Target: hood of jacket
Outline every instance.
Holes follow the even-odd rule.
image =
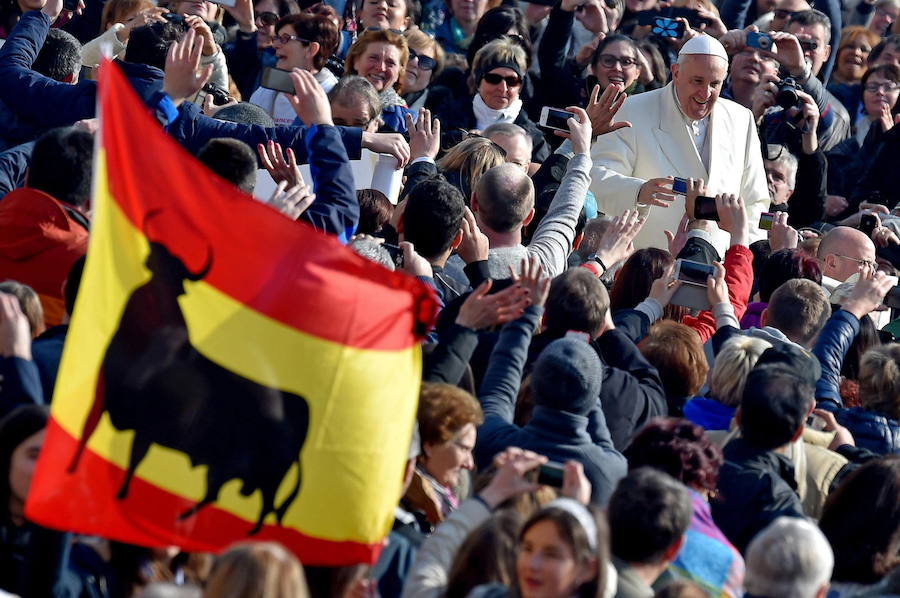
[[[157,92],[162,90],[164,73],[158,68],[144,64],[132,63],[116,60],[116,64],[120,67],[137,93],[145,104]]]
[[[74,247],[87,244],[88,231],[67,212],[75,209],[65,205],[44,192],[30,188],[21,188],[8,193],[0,203],[0,256],[12,261],[24,261],[53,248],[63,245]]]

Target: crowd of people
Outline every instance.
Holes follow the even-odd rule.
[[[862,598],[900,595],[900,2],[898,0],[0,0],[0,595],[95,597],[624,597]],[[333,235],[361,256],[432,286],[441,310],[423,345],[422,387],[393,524],[376,563],[339,567],[305,566],[277,543],[242,541],[218,555],[152,548],[43,528],[24,515],[71,316],[75,313],[91,226],[98,66],[112,58],[158,125],[210,170],[255,200],[305,224],[297,234]],[[375,189],[356,189],[348,165],[363,149],[392,157],[404,183],[397,198]],[[253,198],[259,171],[278,185],[270,196]],[[164,194],[165,172],[150,173]]]

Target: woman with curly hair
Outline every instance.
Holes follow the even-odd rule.
[[[702,428],[686,420],[669,418],[657,418],[650,421],[635,437],[625,453],[631,470],[646,466],[664,471],[687,486],[691,495],[693,506],[693,517],[683,546],[667,571],[673,577],[685,577],[702,586],[710,595],[740,597],[742,593],[744,562],[739,552],[727,539],[713,521],[708,501],[716,487],[719,471],[723,461],[721,450],[706,437]]]

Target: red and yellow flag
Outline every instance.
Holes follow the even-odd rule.
[[[435,312],[431,291],[414,278],[384,270],[308,226],[293,222],[214,176],[161,131],[117,68],[108,62],[101,70],[99,85],[101,125],[95,162],[94,217],[86,267],[62,360],[46,439],[27,500],[26,515],[40,525],[150,546],[177,545],[188,551],[217,551],[239,539],[275,540],[292,549],[304,563],[334,565],[374,561],[392,521],[415,414],[421,369],[420,337]]]

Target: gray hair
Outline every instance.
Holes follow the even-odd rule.
[[[201,589],[195,586],[179,586],[169,583],[157,582],[147,586],[135,596],[138,598],[201,598]]]
[[[524,138],[529,148],[533,147],[533,140],[529,134],[521,126],[511,123],[501,123],[503,122],[490,125],[483,132],[483,136],[490,139],[495,135],[510,137],[520,136]]]
[[[798,161],[795,155],[785,146],[777,144],[768,144],[766,147],[766,156],[779,155],[775,160],[769,160],[772,162],[785,164],[787,168],[787,183],[790,189],[795,189],[796,181],[796,176],[798,168]]]
[[[359,255],[369,260],[379,264],[390,270],[395,270],[395,266],[391,256],[380,244],[370,239],[360,238],[350,242],[348,246]]]
[[[826,538],[816,525],[804,519],[788,517],[780,517],[754,538],[747,549],[745,587],[748,594],[773,598],[813,598],[831,578],[834,562],[833,552]]]
[[[360,99],[367,103],[369,108],[369,113],[372,119],[380,117],[382,110],[382,102],[377,91],[371,83],[366,79],[357,75],[349,75],[340,79],[328,94],[329,101],[332,105],[336,103],[345,106],[351,106],[356,99]]]

